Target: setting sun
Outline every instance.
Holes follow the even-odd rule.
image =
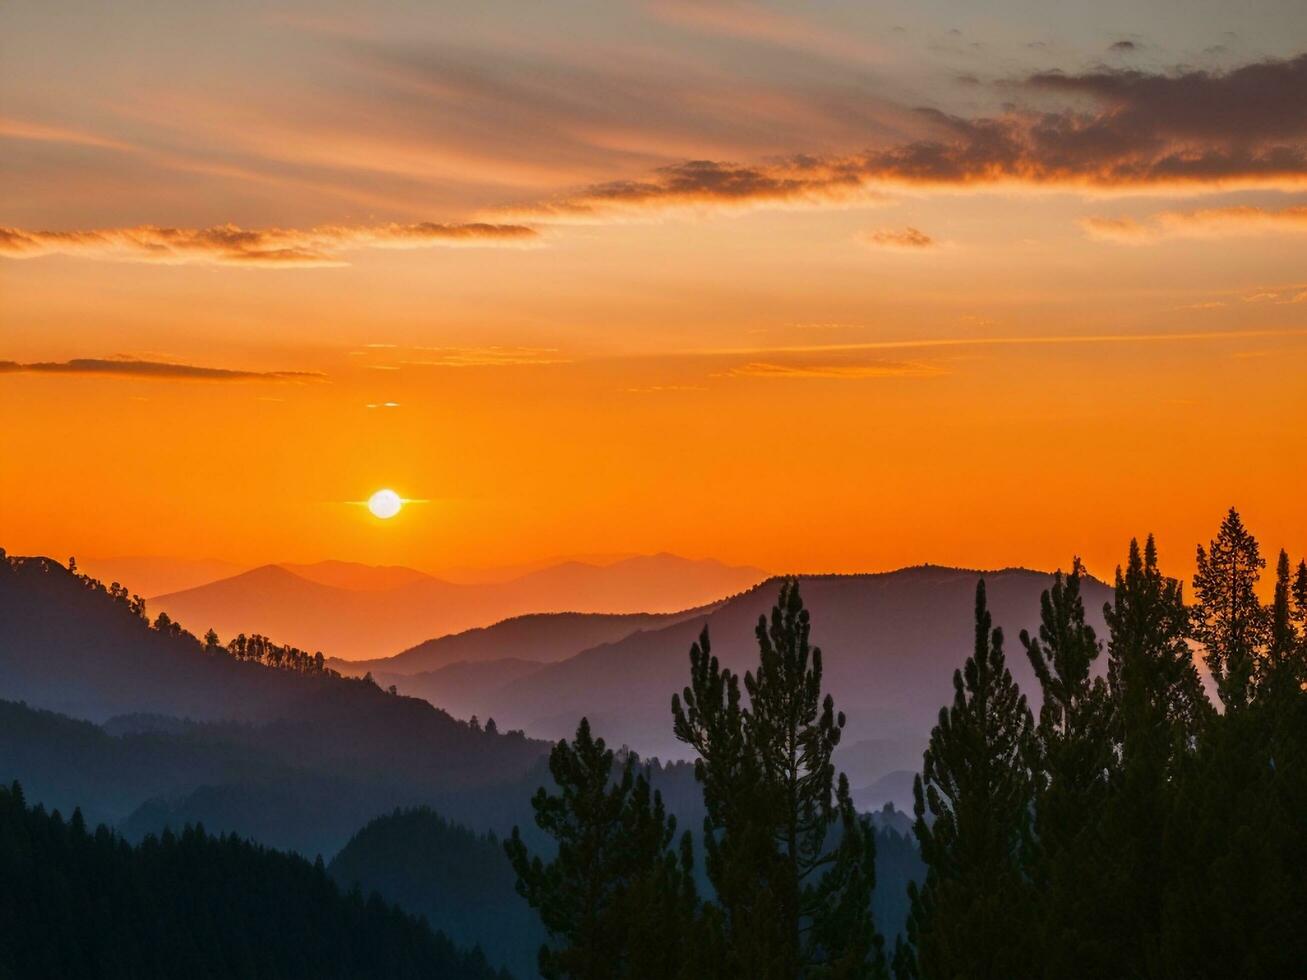
[[[390,519],[399,513],[404,502],[395,491],[388,489],[381,489],[374,493],[369,499],[367,503],[368,508],[373,515],[381,519]]]

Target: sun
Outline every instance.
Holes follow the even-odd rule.
[[[367,501],[368,508],[373,515],[381,519],[388,519],[394,517],[400,512],[403,502],[402,498],[394,491],[390,489],[382,489],[375,492]]]

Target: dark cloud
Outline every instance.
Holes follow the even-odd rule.
[[[1111,44],[1109,50],[1120,53],[1129,53],[1135,51],[1138,46],[1135,42],[1128,40],[1121,40]]]
[[[1154,74],[1136,70],[1107,70],[1076,75],[1049,72],[1030,77],[1028,86],[1050,92],[1088,96],[1100,106],[1097,111],[1085,115],[1077,131],[1101,139],[1107,148],[1127,144],[1147,151],[1157,141],[1195,140],[1205,144],[1200,148],[1225,152],[1233,158],[1235,154],[1274,156],[1278,141],[1301,141],[1307,134],[1307,53],[1286,61],[1273,60],[1250,64],[1228,72],[1191,71],[1175,74]],[[1301,166],[1302,143],[1292,147]]]
[[[0,361],[0,374],[29,373],[67,375],[93,375],[135,377],[164,380],[310,382],[323,380],[324,375],[313,372],[283,371],[268,372],[226,369],[165,362],[123,359],[77,358],[66,361],[21,363],[12,361]]]
[[[917,114],[931,136],[847,156],[799,155],[755,165],[698,159],[661,168],[644,180],[601,183],[526,212],[563,215],[688,204],[739,205],[753,203],[846,198],[892,184],[968,186],[1008,182],[1110,189],[1185,184],[1201,189],[1236,183],[1297,187],[1307,183],[1307,54],[1285,61],[1264,61],[1224,73],[1201,71],[1155,74],[1134,70],[1100,70],[1083,74],[1041,73],[1025,78],[1016,89],[1032,96],[1059,98],[1068,104],[1049,110],[1015,107],[996,117],[966,118],[926,107]]]

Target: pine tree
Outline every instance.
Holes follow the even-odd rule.
[[[1299,634],[1301,643],[1307,646],[1307,560],[1302,560],[1298,565],[1291,588],[1293,600],[1293,605],[1291,618]]]
[[[1271,691],[1273,696],[1278,698],[1298,693],[1307,676],[1304,666],[1304,652],[1303,641],[1299,634],[1293,604],[1294,583],[1291,577],[1289,555],[1281,549],[1277,564],[1274,594],[1268,617],[1269,631],[1266,655],[1260,662],[1259,689]]]
[[[1150,534],[1141,553],[1137,540],[1131,540],[1126,569],[1117,568],[1114,601],[1103,608],[1109,631],[1109,683],[1118,716],[1117,736],[1124,769],[1147,770],[1161,779],[1176,756],[1189,748],[1212,711],[1188,647],[1188,615],[1179,581],[1161,575],[1154,538]]]
[[[1114,715],[1114,737],[1118,759],[1102,824],[1108,850],[1097,877],[1098,893],[1106,897],[1099,910],[1104,920],[1096,938],[1111,948],[1124,975],[1143,975],[1158,938],[1161,909],[1168,885],[1168,873],[1160,860],[1174,798],[1173,779],[1194,748],[1199,733],[1212,714],[1187,643],[1188,618],[1179,581],[1161,574],[1154,539],[1150,534],[1141,553],[1137,540],[1131,540],[1126,567],[1117,569],[1113,601],[1103,609],[1109,629],[1109,679]]]
[[[1114,760],[1111,737],[1111,704],[1105,680],[1091,677],[1091,667],[1101,652],[1101,644],[1087,621],[1081,591],[1082,565],[1077,557],[1068,576],[1057,571],[1052,587],[1041,596],[1041,625],[1037,638],[1023,630],[1019,637],[1041,686],[1043,698],[1030,755],[1034,781],[1034,837],[1028,855],[1031,879],[1042,895],[1034,918],[1041,965],[1049,976],[1111,976],[1110,960],[1084,923],[1095,916],[1097,896],[1085,885],[1093,879],[1105,845],[1098,830]]]
[[[614,779],[614,754],[582,718],[573,742],[560,741],[551,752],[549,764],[558,795],[541,788],[531,800],[537,825],[557,842],[557,855],[549,863],[530,855],[517,827],[504,847],[518,877],[518,891],[538,912],[555,945],[541,948],[538,967],[545,980],[677,980],[685,971],[679,938],[693,933],[697,897],[692,882],[693,859],[685,840],[678,855],[671,851],[676,824],[630,755]]]
[[[1266,646],[1256,662],[1255,700],[1213,718],[1200,735],[1196,757],[1178,774],[1176,799],[1162,857],[1175,873],[1164,905],[1159,959],[1181,976],[1295,976],[1307,961],[1307,885],[1300,870],[1307,864],[1307,835],[1303,831],[1303,815],[1307,810],[1307,700],[1301,687],[1300,642],[1293,621],[1291,567],[1287,554],[1281,550],[1277,564],[1274,598],[1265,616]]]
[[[1192,611],[1193,637],[1205,647],[1205,659],[1227,710],[1237,710],[1247,705],[1253,693],[1252,687],[1258,659],[1267,638],[1266,617],[1255,590],[1266,560],[1261,557],[1256,539],[1246,530],[1237,511],[1231,507],[1209,549],[1198,546],[1194,580],[1195,603]]]
[[[759,649],[759,668],[743,677],[750,703],[742,708],[738,678],[712,658],[706,632],[691,651],[691,685],[673,699],[674,732],[697,751],[696,776],[704,788],[707,868],[722,910],[727,976],[759,978],[871,977],[883,974],[883,952],[870,914],[875,855],[872,828],[855,812],[846,777],[836,778],[832,757],[846,722],[830,695],[822,696],[822,652],[810,644],[810,620],[795,580],[785,582],[770,617],[760,617],[756,632]]]
[[[1027,947],[1030,893],[1020,860],[1027,841],[1032,788],[1026,760],[1033,718],[1004,660],[1002,630],[992,627],[983,579],[977,584],[974,651],[954,677],[953,706],[942,709],[923,760],[923,771],[914,782],[915,831],[927,869],[923,884],[909,887],[911,906],[907,930],[908,942],[896,951],[896,968],[901,978],[1005,978],[1031,976],[1032,968]]]

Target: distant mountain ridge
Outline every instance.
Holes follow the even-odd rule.
[[[502,620],[493,624],[430,639],[392,656],[362,661],[344,661],[334,658],[329,662],[334,668],[350,674],[375,673],[412,675],[438,670],[459,663],[476,663],[497,660],[527,660],[539,663],[556,662],[603,643],[614,642],[641,630],[656,629],[705,613],[718,603],[671,613],[587,613],[575,612],[531,613]]]
[[[1004,629],[1009,667],[1031,700],[1037,702],[1038,686],[1017,637],[1020,630],[1038,628],[1040,595],[1053,581],[1050,573],[1014,568],[986,571],[926,565],[875,574],[799,576],[801,592],[813,619],[813,642],[823,649],[826,688],[849,718],[844,753],[849,754],[855,785],[869,785],[885,773],[916,764],[940,708],[952,698],[951,676],[971,651],[974,592],[977,579],[985,577],[995,623]],[[756,665],[754,627],[775,601],[780,580],[770,579],[736,596],[679,620],[602,643],[534,671],[447,702],[455,712],[492,716],[500,727],[521,727],[538,737],[555,738],[567,736],[583,714],[611,744],[628,744],[646,755],[682,759],[686,749],[672,737],[669,701],[687,682],[689,648],[706,625],[710,631],[714,654],[733,669],[743,671]],[[1102,608],[1112,592],[1106,584],[1087,576],[1081,586],[1090,623],[1105,637]],[[387,682],[415,695],[438,699],[435,676],[384,673]]]
[[[398,566],[379,568],[335,561],[307,566],[266,565],[195,588],[150,598],[150,610],[162,610],[197,634],[214,627],[225,640],[238,631],[252,631],[342,660],[373,659],[440,637],[525,614],[562,611],[605,614],[674,613],[708,603],[748,588],[767,576],[759,569],[662,554],[627,558],[604,566],[572,561],[528,573],[506,582],[461,585]]]

